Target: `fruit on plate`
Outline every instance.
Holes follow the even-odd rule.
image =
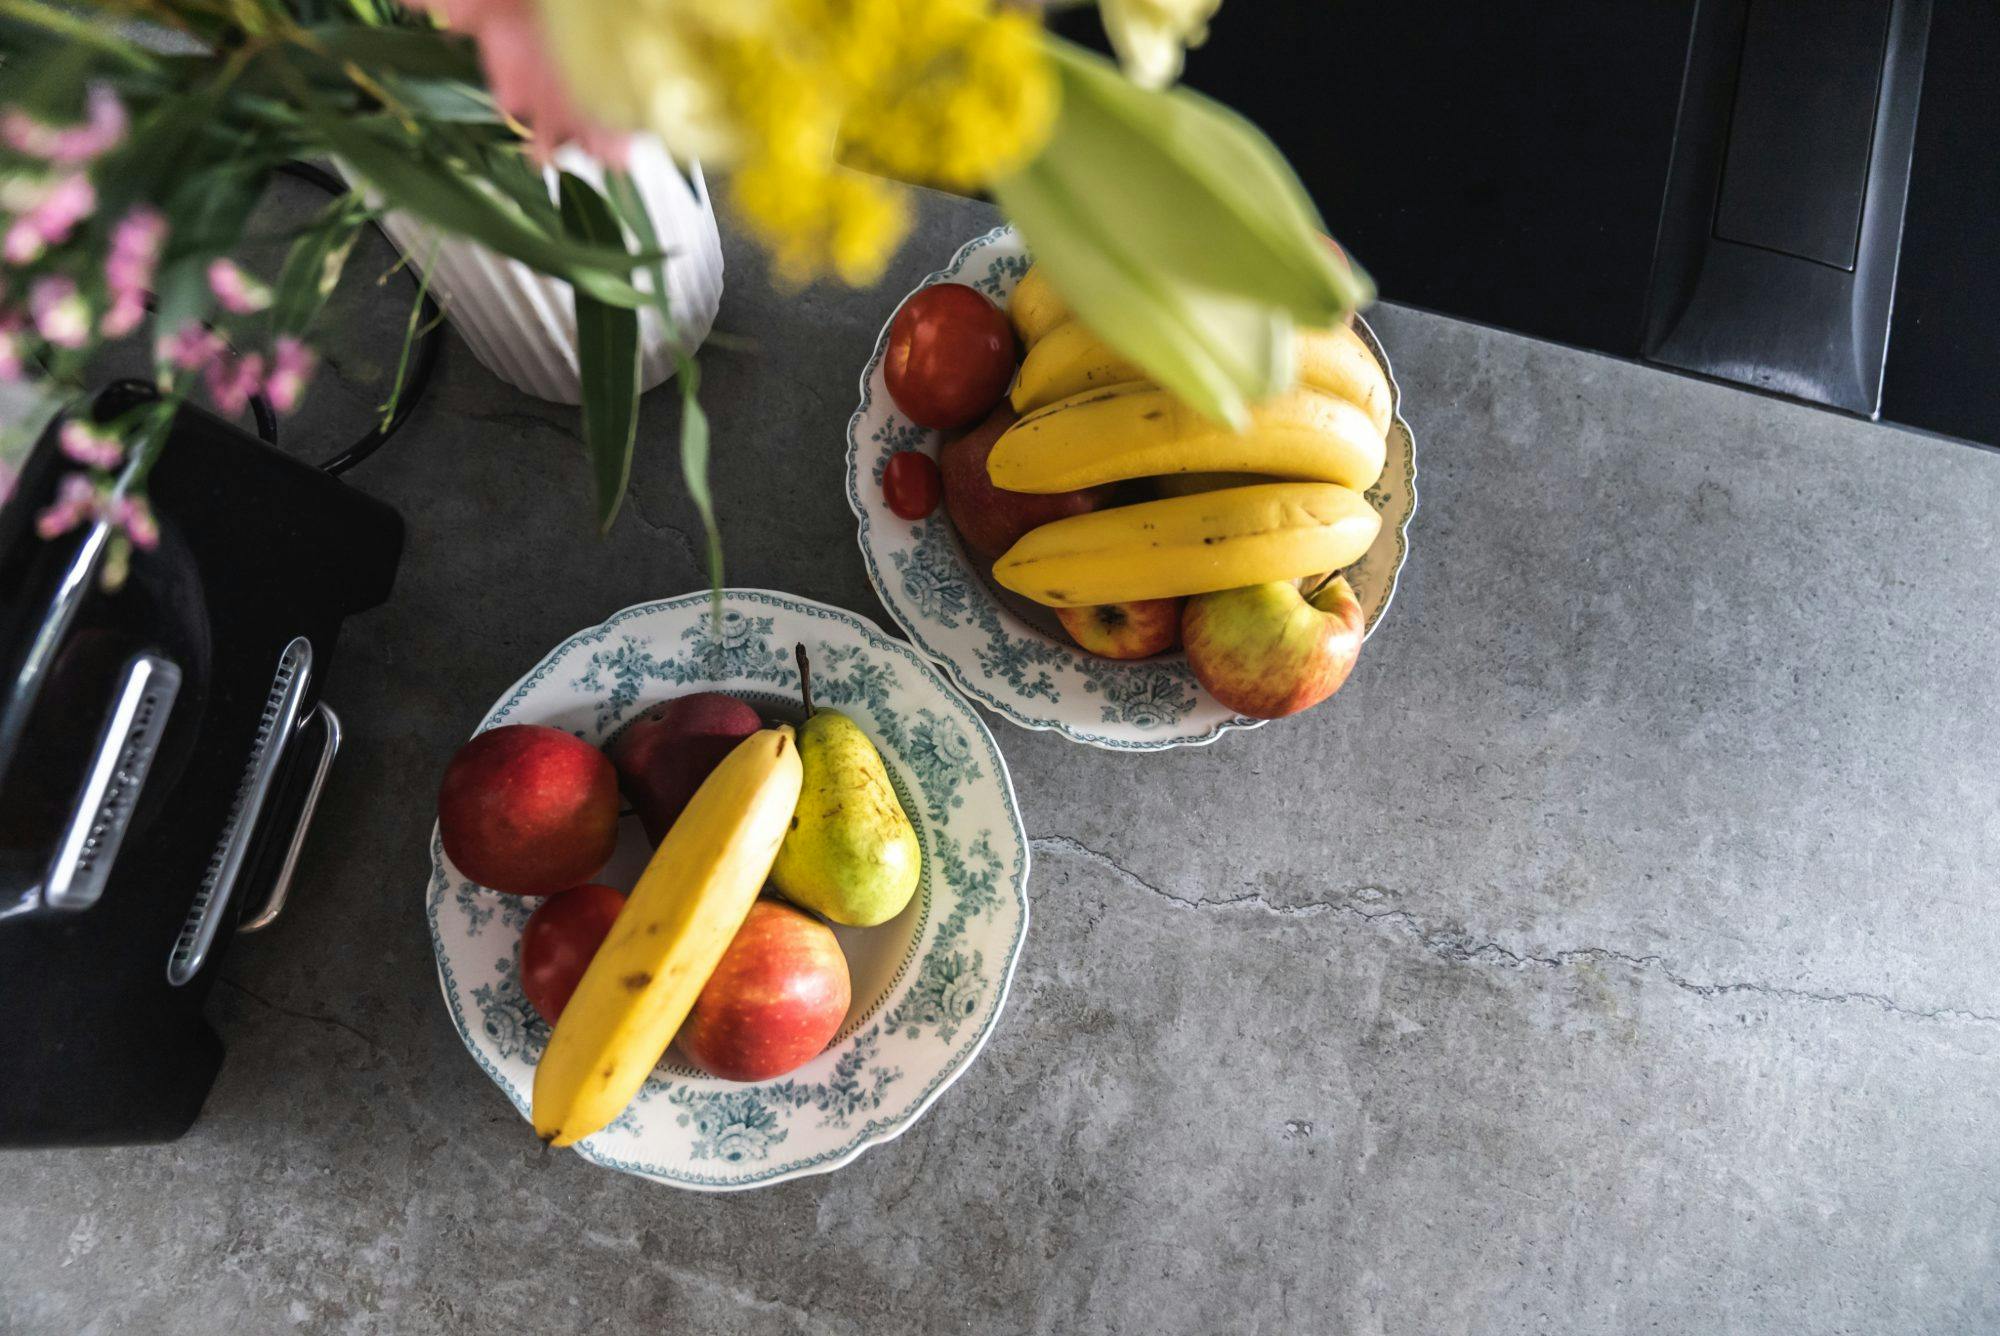
[[[1182,599],[1170,598],[1061,608],[1055,610],[1063,627],[1082,649],[1102,657],[1125,660],[1148,658],[1171,649],[1180,637]]]
[[[748,914],[776,858],[799,797],[802,771],[797,741],[789,725],[760,731],[741,741],[704,781],[663,839],[555,1026],[535,1073],[531,1110],[535,1131],[548,1143],[564,1147],[606,1126],[625,1108],[665,1050]]]
[[[793,1070],[822,1052],[844,1021],[852,996],[848,964],[831,929],[798,909],[767,898],[755,903],[697,999],[676,1039],[686,1057],[714,1076],[737,1081],[767,1080]]]
[[[1003,434],[988,458],[989,475],[996,486],[1022,492],[1069,491],[1133,478],[1188,472],[1250,472],[1336,483],[1359,490],[1375,483],[1386,459],[1384,437],[1364,411],[1348,401],[1314,389],[1300,388],[1252,406],[1248,428],[1240,432],[1206,417],[1168,391],[1141,382],[1073,395],[1023,417]]]
[[[808,719],[799,729],[798,746],[804,773],[797,809],[771,872],[772,883],[786,898],[833,921],[852,926],[873,926],[895,917],[908,904],[921,878],[921,848],[874,744],[851,718],[835,710],[814,708],[806,653],[802,644],[796,649]]]
[[[533,912],[524,930],[520,945],[520,974],[524,993],[539,1014],[550,1024],[556,1023],[584,973],[625,904],[625,894],[607,885],[588,883],[551,896]]]
[[[1148,379],[1144,371],[1076,321],[1066,321],[1031,343],[1009,394],[1015,412],[1026,414],[1081,392]],[[1380,436],[1387,433],[1393,408],[1387,378],[1364,340],[1348,326],[1321,330],[1298,330],[1295,337],[1296,384],[1336,396],[1361,408]]]
[[[1189,600],[1184,615],[1184,638],[1189,664],[1201,685],[1221,704],[1239,714],[1262,719],[1278,718],[1304,710],[1331,696],[1347,678],[1357,658],[1365,631],[1365,614],[1346,578],[1335,576],[1308,596],[1292,581],[1273,581],[1200,595]]]
[[[757,711],[739,699],[715,691],[685,695],[648,708],[623,729],[610,749],[611,760],[617,771],[620,787],[634,808],[649,841],[657,846],[704,780],[744,738],[764,728]]]
[[[461,747],[448,764],[438,794],[438,828],[444,852],[458,870],[484,887],[512,894],[545,895],[582,883],[603,867],[615,850],[619,812],[617,776],[601,751],[561,729],[537,725],[506,725],[480,733]]]
[[[1380,527],[1380,516],[1359,493],[1329,482],[1284,482],[1234,488],[1102,510],[1045,524],[1027,534],[993,565],[994,578],[1009,590],[1052,607],[1138,601],[1209,592],[1343,568],[1366,552]]]
[[[885,500],[891,511],[901,518],[912,521],[923,519],[934,511],[941,497],[942,483],[938,464],[927,455],[914,449],[894,452],[886,462],[882,479]]]
[[[886,388],[899,409],[916,424],[935,429],[955,429],[979,420],[1001,399],[1015,371],[1014,343],[1008,319],[986,296],[965,284],[937,283],[910,294],[892,320],[883,362]]]
[[[1013,492],[995,486],[988,475],[987,458],[998,438],[1016,419],[1003,404],[973,430],[943,445],[939,458],[946,510],[961,539],[978,555],[990,560],[1001,555],[1030,530],[1054,520],[1095,510],[1104,504],[1107,493],[1101,489],[1039,494]]]
[[[1046,271],[1039,265],[1032,265],[1016,286],[1009,299],[1007,314],[1023,345],[1031,346],[1060,325],[1072,319],[1069,310],[1048,279]]]

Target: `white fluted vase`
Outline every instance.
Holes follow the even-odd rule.
[[[502,380],[538,398],[573,405],[582,399],[571,286],[462,237],[440,233],[432,224],[406,213],[392,210],[381,223],[410,261],[428,275],[429,287],[476,358]],[[722,292],[723,262],[716,218],[698,163],[684,175],[656,138],[634,137],[626,169],[649,214],[666,259],[665,279],[674,328],[670,331],[655,308],[640,310],[640,385],[649,390],[673,376],[677,353],[696,349],[712,328]],[[571,147],[556,154],[556,166],[602,188],[605,170],[596,159]],[[644,270],[634,275],[635,285],[650,292],[653,277]],[[553,170],[548,174],[552,199],[557,185]]]

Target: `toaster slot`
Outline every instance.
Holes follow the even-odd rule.
[[[245,770],[230,812],[169,958],[167,974],[170,985],[183,986],[198,974],[217,935],[232,893],[248,859],[258,821],[278,774],[286,743],[293,736],[302,712],[310,676],[312,646],[305,637],[296,637],[282,651],[265,706],[261,712]]]

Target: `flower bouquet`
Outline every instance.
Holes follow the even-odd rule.
[[[1039,9],[982,0],[420,0],[114,0],[76,5],[0,0],[0,367],[0,378],[34,380],[73,467],[36,523],[50,537],[90,520],[113,527],[106,579],[156,539],[144,486],[176,408],[193,394],[234,415],[259,396],[280,413],[298,405],[314,372],[313,328],[363,225],[391,210],[568,284],[575,300],[583,428],[604,526],[617,517],[637,430],[641,310],[673,324],[664,245],[624,165],[633,134],[655,135],[675,158],[725,168],[735,222],[769,251],[781,282],[873,282],[909,227],[908,182],[991,194],[1016,222],[1066,307],[1144,372],[1201,413],[1240,425],[1248,405],[1289,385],[1293,325],[1330,326],[1369,298],[1367,279],[1322,242],[1323,225],[1288,166],[1259,132],[1206,98],[1172,87],[1183,41],[1198,39],[1215,0],[1104,0],[1104,20],[1126,70],[1045,32]],[[284,164],[330,157],[352,185],[296,231],[277,274],[253,277],[234,261],[248,215]],[[159,397],[101,424],[76,411],[102,344],[147,338]],[[681,353],[681,453],[687,489],[707,525],[712,578],[721,583],[721,551],[706,485],[708,438],[693,361]],[[606,167],[595,182],[556,161],[565,144],[587,151]],[[22,437],[0,447],[0,490],[8,486]],[[395,414],[402,369],[382,412]]]

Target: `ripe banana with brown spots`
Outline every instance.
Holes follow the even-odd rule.
[[[1048,606],[1077,606],[1176,597],[1298,577],[1348,566],[1370,547],[1380,527],[1380,516],[1359,493],[1334,483],[1279,482],[1169,498],[1064,518],[1031,530],[993,565],[994,578],[1005,588]]]
[[[663,839],[557,1021],[535,1074],[531,1115],[537,1133],[548,1143],[564,1147],[606,1126],[628,1105],[673,1038],[759,894],[783,842],[801,790],[802,767],[792,727],[782,726],[745,737],[707,778]]]
[[[1132,478],[1195,472],[1263,473],[1283,478],[1336,483],[1359,491],[1372,485],[1383,472],[1385,441],[1365,411],[1347,400],[1312,389],[1297,389],[1252,407],[1249,424],[1241,433],[1206,417],[1169,392],[1143,383],[1075,394],[1019,420],[1003,434],[987,458],[993,485],[1013,491],[1036,493],[1065,492]]]

